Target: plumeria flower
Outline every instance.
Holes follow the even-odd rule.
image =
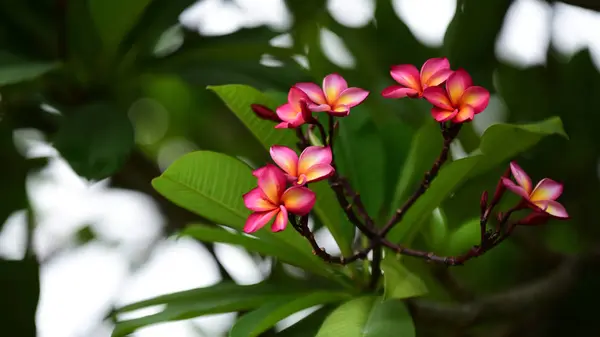
[[[382,96],[386,98],[398,98],[409,97],[414,98],[423,96],[423,92],[426,88],[441,85],[452,73],[449,62],[447,58],[431,58],[424,63],[420,71],[412,64],[405,64],[392,66],[390,73],[393,79],[401,85],[393,85],[386,88],[382,91]]]
[[[316,199],[315,193],[305,187],[297,186],[290,187],[286,191],[286,178],[283,172],[272,164],[263,169],[258,177],[258,186],[242,196],[247,208],[253,211],[246,221],[244,228],[244,232],[251,233],[256,231],[266,225],[271,219],[275,218],[271,228],[274,233],[285,229],[288,222],[288,213],[291,213],[303,216],[309,213],[315,203]]]
[[[295,151],[285,146],[275,145],[270,148],[270,153],[272,158],[279,167],[285,172],[287,179],[295,185],[301,185],[326,179],[334,173],[334,169],[331,164],[332,160],[332,153],[330,147],[313,146],[309,146],[298,156]],[[262,174],[266,167],[262,167],[254,171],[253,174],[258,177]]]
[[[567,219],[570,217],[564,207],[555,200],[563,193],[563,185],[551,179],[547,178],[543,179],[532,189],[532,183],[530,178],[521,167],[514,162],[510,162],[510,168],[513,176],[517,184],[505,177],[501,178],[504,185],[508,189],[522,197],[529,207],[534,209],[537,212],[543,212],[555,218]]]
[[[423,97],[434,105],[431,112],[436,121],[441,122],[452,120],[452,122],[459,123],[472,120],[476,114],[481,113],[487,106],[489,102],[490,94],[485,88],[478,86],[473,86],[472,80],[469,74],[463,69],[459,69],[452,74],[446,81],[446,90],[440,87],[430,87],[424,90]]]
[[[293,86],[288,93],[288,103],[286,103],[276,109],[276,113],[279,118],[282,122],[276,125],[275,128],[294,128],[298,127],[307,122],[303,113],[302,108],[303,102],[308,103],[310,100],[308,96],[301,90]]]
[[[307,94],[313,104],[309,104],[310,111],[319,112],[324,111],[334,116],[344,117],[348,115],[350,108],[354,107],[363,102],[370,93],[364,89],[353,87],[349,88],[345,79],[336,72],[325,77],[323,81],[322,88],[316,84],[307,82],[297,83],[295,86]]]

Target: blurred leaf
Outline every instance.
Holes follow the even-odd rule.
[[[422,280],[418,276],[414,274],[407,268],[395,257],[393,253],[388,252],[382,262],[381,267],[384,277],[384,299],[402,299],[421,296],[427,293],[428,289]]]
[[[59,63],[37,62],[28,61],[5,52],[0,51],[0,86],[14,84],[35,79],[59,67]]]
[[[283,296],[294,296],[298,298],[313,293],[317,290],[314,286],[299,282],[292,283],[289,281],[285,283],[264,282],[252,285],[238,285],[234,283],[220,283],[213,286],[188,290],[160,296],[118,308],[114,314],[119,314],[143,308],[164,304],[166,307],[159,313],[139,318],[117,322],[111,337],[118,337],[125,336],[144,326],[164,322],[182,320],[207,315],[255,309],[261,307],[266,302],[277,300]]]
[[[361,194],[363,202],[369,214],[376,216],[381,209],[383,203],[384,191],[384,164],[385,156],[383,144],[376,127],[366,114],[356,111],[356,113],[352,114],[346,118],[340,120],[340,123],[337,146],[337,156],[336,161],[343,175],[347,176],[353,187]]]
[[[276,336],[281,337],[298,337],[315,336],[318,332],[321,325],[325,319],[333,310],[333,306],[325,306],[310,314],[306,317],[302,319],[298,322],[276,334]]]
[[[216,93],[246,126],[263,145],[267,151],[273,145],[283,145],[294,149],[297,141],[294,131],[290,129],[275,129],[273,123],[259,119],[250,108],[251,104],[263,104],[275,110],[277,104],[271,98],[248,86],[242,85],[209,86],[208,88]],[[313,209],[322,222],[331,232],[343,255],[352,255],[351,243],[354,233],[352,228],[339,212],[331,212],[338,204],[334,194],[325,181],[310,185],[311,189],[317,194],[317,201]]]
[[[5,331],[9,331],[11,335],[22,337],[36,337],[36,314],[40,290],[39,277],[39,264],[35,258],[26,257],[24,260],[18,261],[0,260],[0,296],[2,299],[2,308],[0,311],[0,323]]]
[[[259,308],[249,313],[242,316],[234,325],[229,333],[229,337],[255,337],[272,327],[281,320],[299,311],[318,305],[338,302],[349,299],[351,295],[346,293],[319,291],[312,293],[308,293],[300,297],[295,295],[283,296],[266,303]]]
[[[446,243],[440,250],[441,253],[447,255],[455,255],[462,254],[469,250],[472,247],[479,244],[481,231],[480,230],[480,223],[479,218],[475,218],[464,223],[458,228],[454,230],[447,236]]]
[[[106,178],[118,171],[127,159],[134,145],[134,133],[132,125],[125,112],[108,103],[99,102],[73,109],[66,115],[54,140],[54,146],[69,163],[77,174],[88,179],[99,180]]]
[[[152,0],[130,0],[126,1],[116,0],[88,0],[91,16],[103,42],[107,52],[111,55],[115,51],[122,40],[130,30],[134,26],[145,9]]]
[[[298,251],[279,241],[269,241],[261,240],[252,236],[239,233],[234,233],[218,227],[203,225],[190,225],[183,230],[179,235],[188,236],[204,242],[214,242],[231,244],[241,246],[249,251],[258,253],[264,256],[277,258],[284,262],[307,270],[311,270],[317,274],[322,272],[323,265],[320,263],[315,263],[315,258],[308,258],[307,255],[299,253]]]
[[[434,249],[440,245],[446,240],[448,232],[448,221],[444,212],[441,208],[436,208],[432,213],[428,221],[428,225],[423,232],[423,238],[426,244],[430,249]]]
[[[411,316],[404,303],[398,300],[389,300],[383,301],[378,297],[372,297],[370,296],[357,298],[343,304],[331,313],[325,320],[316,337],[337,337],[341,336],[348,337],[415,337],[415,330]]]
[[[70,1],[66,9],[66,44],[65,48],[68,49],[69,66],[73,69],[75,78],[84,83],[99,81],[101,77],[108,75],[108,64],[105,64],[101,54],[98,49],[103,43],[95,26],[94,20],[91,14],[89,1]]]

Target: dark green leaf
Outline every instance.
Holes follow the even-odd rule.
[[[251,104],[262,104],[274,109],[276,108],[276,102],[271,98],[251,87],[243,85],[208,86],[208,88],[216,93],[246,126],[252,133],[263,145],[267,151],[273,145],[282,145],[294,148],[297,141],[293,130],[287,129],[275,129],[272,122],[262,120],[255,116],[253,112],[250,108]],[[348,223],[339,212],[332,212],[331,210],[339,207],[334,194],[328,186],[327,182],[323,181],[312,185],[311,188],[317,194],[317,200],[314,211],[321,221],[331,232],[344,255],[351,255],[352,252],[351,245],[352,236],[348,233],[355,234],[348,230]]]
[[[33,80],[59,67],[59,63],[37,62],[27,61],[10,54],[0,51],[0,86],[8,85],[26,81]]]
[[[350,295],[346,293],[320,291],[306,294],[301,297],[293,295],[283,296],[273,301],[266,303],[259,308],[241,317],[235,324],[229,333],[229,337],[253,337],[258,336],[263,332],[274,326],[279,321],[299,311],[318,305],[338,302],[349,299]]]
[[[53,143],[63,157],[67,160],[76,173],[85,178],[99,180],[108,177],[119,170],[128,157],[134,145],[134,133],[132,125],[125,112],[107,103],[96,103],[77,108],[67,113]]]
[[[472,247],[480,243],[480,222],[478,218],[468,221],[450,233],[447,238],[445,247],[439,251],[446,255],[455,255],[462,254],[469,250]]]
[[[411,315],[403,302],[394,299],[383,301],[378,297],[369,297],[357,298],[343,304],[335,310],[327,317],[318,333],[316,337],[337,337],[341,336],[348,337],[415,337],[415,330]]]
[[[0,323],[4,329],[14,336],[25,337],[36,337],[36,314],[40,289],[39,278],[39,265],[35,258],[25,258],[24,260],[16,261],[0,260],[0,294],[3,304],[0,310]]]
[[[390,252],[388,252],[382,262],[381,267],[384,274],[384,299],[392,299],[390,298],[402,299],[421,296],[428,292],[427,287],[421,279],[407,268]]]
[[[298,337],[315,336],[326,317],[333,311],[333,306],[325,306],[315,311],[295,324],[283,330],[276,334],[276,336],[281,337]]]

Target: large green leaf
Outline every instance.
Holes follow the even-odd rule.
[[[5,52],[0,52],[0,86],[8,85],[26,81],[33,80],[59,67],[59,63],[40,62],[36,62],[25,60]]]
[[[483,134],[480,146],[474,155],[453,162],[445,165],[426,193],[420,197],[405,215],[401,223],[392,229],[388,237],[391,241],[409,243],[421,228],[423,223],[429,218],[434,209],[438,207],[443,200],[467,180],[473,177],[484,173],[532,147],[544,137],[553,134],[566,136],[559,118],[555,117],[538,123],[521,125],[497,124],[490,127]],[[478,207],[477,204],[470,207]]]
[[[403,302],[393,299],[384,301],[379,297],[374,297],[368,296],[354,299],[341,305],[328,316],[321,327],[316,337],[337,337],[341,336],[348,337],[415,337],[415,330],[411,315]]]
[[[16,261],[0,260],[0,294],[3,304],[0,310],[0,322],[5,330],[10,332],[12,335],[22,337],[36,337],[36,313],[40,291],[39,276],[39,264],[35,258],[26,257],[24,260]]]
[[[108,177],[120,169],[128,157],[134,145],[134,133],[132,125],[125,112],[108,103],[94,103],[69,111],[62,123],[54,141],[54,145],[61,154],[69,163],[76,173],[89,179],[99,180]]]
[[[320,327],[325,319],[334,309],[333,305],[329,305],[321,308],[315,311],[304,318],[298,322],[287,328],[277,333],[276,336],[281,337],[299,337],[314,336],[317,334]]]
[[[167,305],[161,312],[140,318],[122,321],[118,322],[111,336],[116,337],[125,336],[144,326],[162,322],[182,320],[205,315],[240,311],[258,308],[270,301],[289,296],[302,297],[315,291],[314,286],[301,282],[289,282],[282,283],[265,282],[253,285],[238,285],[234,283],[221,283],[213,286],[188,290],[165,295],[135,303],[120,308],[115,311],[115,315],[157,305]],[[313,286],[312,291],[309,286]]]
[[[338,302],[349,299],[351,295],[347,293],[337,292],[318,291],[306,294],[300,297],[294,295],[284,296],[265,304],[259,308],[241,317],[234,325],[229,334],[230,337],[253,337],[258,336],[263,332],[274,326],[279,321],[299,311],[318,305]]]
[[[407,268],[396,258],[392,252],[389,252],[382,261],[381,268],[384,274],[384,298],[387,299],[393,298],[400,299],[422,296],[428,292],[427,287],[421,279]]]
[[[293,130],[283,129],[275,129],[272,122],[262,120],[257,117],[250,108],[251,104],[262,104],[274,109],[277,105],[272,98],[251,87],[243,85],[208,86],[208,88],[216,93],[246,126],[252,133],[263,145],[267,150],[273,145],[282,145],[294,148],[297,141]],[[315,184],[311,184],[311,189],[317,194],[317,201],[314,208],[314,211],[324,225],[329,229],[344,255],[351,255],[352,251],[351,246],[352,237],[348,233],[355,234],[348,230],[348,223],[339,212],[331,211],[339,207],[333,191],[328,187],[326,182],[323,181]]]

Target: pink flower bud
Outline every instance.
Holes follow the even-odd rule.
[[[484,191],[481,196],[480,202],[480,206],[481,214],[482,214],[486,211],[488,204],[488,192],[486,191]]]
[[[266,120],[270,120],[276,122],[281,122],[281,120],[274,111],[263,105],[257,104],[253,104],[252,103],[251,108],[256,115],[260,118]]]

